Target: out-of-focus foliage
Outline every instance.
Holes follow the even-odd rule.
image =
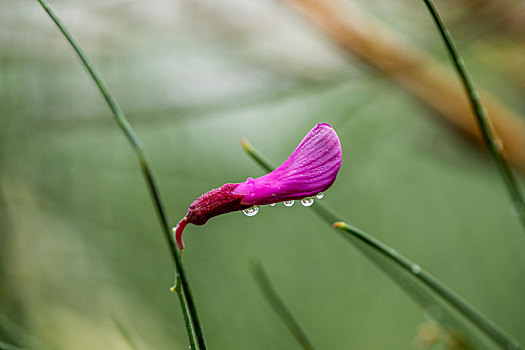
[[[368,66],[346,54],[284,4],[273,1],[79,1],[65,0],[50,2],[103,75],[141,137],[157,175],[172,219],[178,221],[194,198],[216,186],[263,174],[243,153],[238,143],[243,136],[277,162],[284,160],[304,134],[317,122],[330,122],[341,137],[344,162],[337,181],[322,200],[350,222],[363,228],[419,263],[524,343],[525,303],[525,239],[491,159],[436,118],[431,111]],[[134,155],[98,93],[70,49],[35,0],[4,1],[0,1],[0,340],[29,348],[46,349],[131,348],[129,339],[140,349],[186,349],[187,339],[177,299],[169,290],[175,273]],[[290,349],[297,344],[259,293],[247,267],[250,257],[260,259],[285,302],[318,348],[349,349],[408,349],[421,338],[424,313],[406,294],[308,210],[297,203],[292,207],[265,207],[252,219],[238,212],[213,219],[205,226],[186,228],[184,259],[210,349]],[[519,2],[473,1],[444,2],[442,11],[476,82],[525,115],[522,24],[511,21],[521,12]],[[423,6],[409,1],[384,2],[377,0],[360,5],[445,63],[445,52]]]

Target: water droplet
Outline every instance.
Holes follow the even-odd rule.
[[[247,216],[254,216],[258,213],[259,209],[259,207],[258,206],[254,206],[243,210],[243,213]]]
[[[283,204],[288,207],[289,207],[293,206],[294,202],[294,200],[289,200],[291,201],[284,201]]]
[[[418,265],[413,265],[411,269],[414,274],[419,274],[421,271],[421,267]]]
[[[310,197],[306,198],[301,199],[301,204],[306,207],[307,207],[311,206],[314,202],[314,199]]]
[[[323,192],[319,192],[316,196],[316,198],[321,199],[324,197],[324,193]]]
[[[272,207],[273,207],[277,204],[275,203],[270,203],[269,205]]]

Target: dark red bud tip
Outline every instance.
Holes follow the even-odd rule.
[[[186,217],[189,223],[197,225],[202,225],[206,223],[208,219],[218,215],[244,209],[250,207],[251,205],[240,204],[244,195],[232,193],[238,184],[230,183],[222,186],[222,187],[214,189],[204,194],[195,200],[190,206]]]
[[[241,194],[231,193],[239,185],[234,183],[224,184],[221,188],[214,189],[204,194],[195,200],[190,206],[187,214],[177,225],[175,229],[175,234],[178,245],[181,251],[184,247],[182,236],[183,231],[188,222],[197,225],[203,225],[211,218],[218,215],[245,209],[251,207],[252,205],[241,204],[241,200],[245,196]]]
[[[178,246],[181,251],[184,249],[184,244],[182,238],[183,231],[188,222],[186,217],[184,217],[176,226],[174,232],[175,230],[175,236]]]

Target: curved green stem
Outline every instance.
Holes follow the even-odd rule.
[[[342,222],[334,212],[320,203],[316,203],[312,208],[324,221],[336,228],[344,231],[358,239],[368,247],[384,256],[394,263],[410,273],[414,278],[422,283],[429,288],[443,300],[450,305],[497,344],[506,349],[522,349],[518,341],[509,336],[499,327],[474,307],[465,301],[444,284],[426,272],[419,266],[398,253],[392,248],[359,229]],[[265,170],[269,172],[276,168],[274,164],[268,160],[251,146],[248,141],[242,140],[242,148]],[[389,275],[397,283],[401,283],[393,275]]]
[[[251,266],[252,274],[265,298],[293,335],[301,347],[305,350],[313,350],[314,348],[311,342],[291,312],[275,290],[263,267],[259,261],[252,261]]]
[[[97,86],[112,112],[118,125],[121,129],[130,143],[137,156],[139,163],[153,201],[156,212],[162,227],[163,233],[176,268],[180,286],[177,290],[184,317],[191,348],[194,349],[206,349],[206,346],[195,303],[193,299],[190,287],[183,265],[180,251],[177,247],[170,229],[170,225],[167,213],[155,178],[146,158],[142,147],[136,135],[121,109],[98,73],[76,41],[50,7],[45,0],[37,0],[50,17],[67,40],[71,45],[83,65]]]
[[[390,260],[402,268],[435,292],[461,313],[479,328],[495,342],[505,349],[521,349],[520,345],[517,340],[513,339],[502,330],[498,326],[455,293],[423,269],[417,264],[411,261],[390,247],[361,230],[355,227],[342,222],[334,222],[333,227],[352,235]]]
[[[4,342],[0,341],[0,350],[23,350],[23,348],[18,347]]]
[[[431,0],[423,0],[439,31],[448,53],[464,87],[467,94],[479,128],[485,143],[489,149],[494,160],[504,181],[516,213],[520,220],[525,231],[525,202],[515,176],[505,156],[502,143],[497,138],[494,132],[485,108],[482,103],[478,92],[474,85],[466,68],[463,60],[460,56],[453,40],[449,32],[442,21],[436,8]]]

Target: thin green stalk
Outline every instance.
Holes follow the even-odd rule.
[[[23,350],[23,348],[18,347],[4,342],[0,341],[0,350]]]
[[[81,62],[97,86],[106,101],[114,116],[117,123],[127,138],[136,154],[154,204],[155,209],[163,230],[164,236],[168,246],[177,271],[180,286],[177,290],[184,317],[191,348],[194,349],[206,349],[206,346],[195,303],[193,299],[190,287],[183,265],[180,251],[177,247],[170,229],[170,225],[167,213],[155,178],[146,158],[142,147],[136,135],[121,109],[105,84],[101,77],[70,33],[55,14],[45,0],[37,0],[60,30],[75,51]]]
[[[132,350],[139,350],[139,347],[136,343],[129,330],[124,324],[115,317],[112,317],[113,322],[115,325],[119,333],[120,333],[124,340]]]
[[[463,350],[486,349],[485,336],[483,339],[470,328],[474,327],[470,321],[466,320],[440,298],[436,297],[432,291],[420,283],[411,275],[397,265],[392,263],[389,259],[352,235],[339,231],[351,243],[373,263],[388,276],[395,281],[402,290],[410,296],[422,308],[426,322],[434,322],[438,323],[444,332],[458,340],[460,339],[464,345]]]
[[[359,229],[344,223],[334,212],[320,203],[316,203],[311,208],[325,221],[332,226],[349,234],[358,239],[370,248],[384,256],[404,270],[409,272],[413,277],[424,285],[429,288],[461,314],[497,344],[503,348],[517,350],[522,348],[518,341],[509,336],[499,327],[474,307],[468,303],[444,284],[426,272],[419,266],[398,253],[392,248]],[[265,158],[262,154],[255,150],[247,140],[242,140],[242,148],[266,171],[272,171],[275,167],[272,163]],[[393,275],[388,275],[398,283],[400,282],[395,279]]]
[[[473,323],[496,343],[506,349],[519,349],[521,348],[517,340],[513,339],[489,319],[434,277],[424,270],[418,265],[408,259],[390,247],[361,230],[355,227],[342,222],[334,222],[333,227],[352,235],[378,252],[392,261],[435,292]]]
[[[503,179],[513,204],[515,211],[521,222],[525,231],[525,201],[515,176],[506,158],[503,148],[504,146],[495,134],[485,108],[482,103],[478,92],[474,85],[466,68],[464,61],[459,54],[455,44],[448,30],[442,21],[436,8],[431,0],[423,0],[440,33],[442,39],[446,46],[449,55],[467,94],[479,128],[486,146],[488,147]]]
[[[284,303],[271,283],[261,263],[257,261],[253,261],[251,265],[252,273],[261,291],[268,302],[287,327],[304,350],[313,350],[314,348],[304,331]]]

